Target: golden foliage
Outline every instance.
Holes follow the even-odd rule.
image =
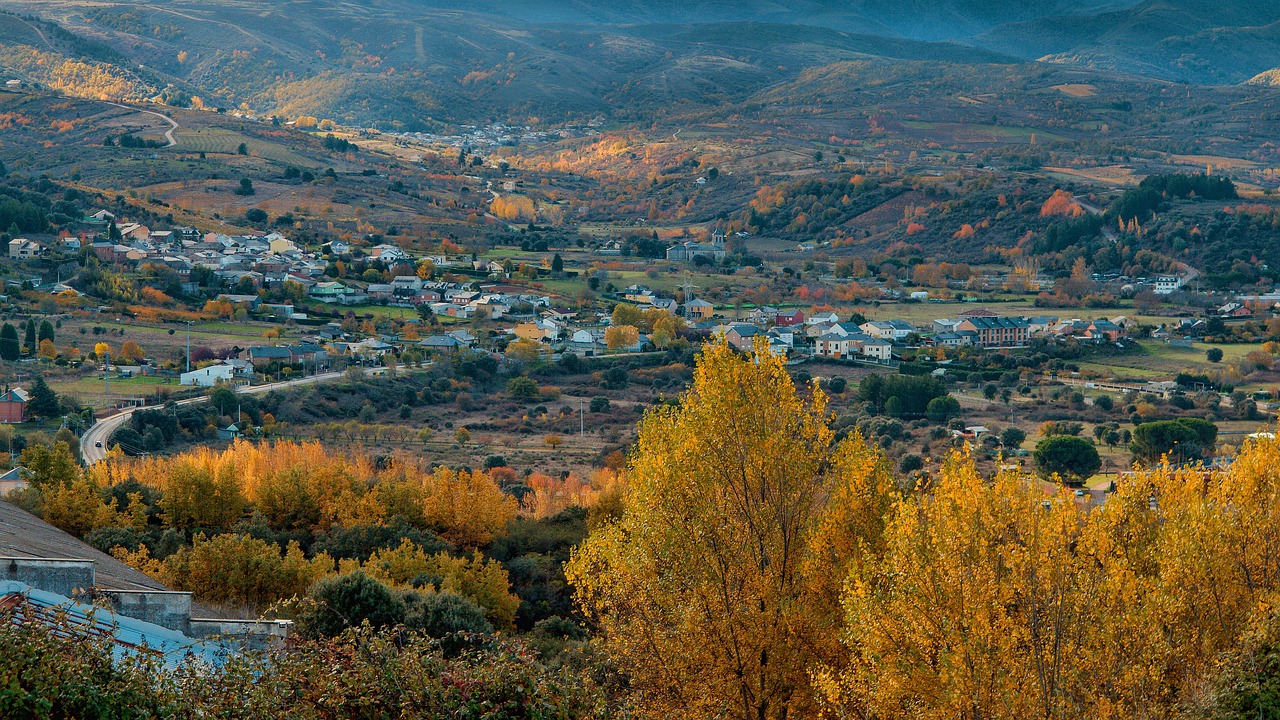
[[[1236,646],[1257,609],[1267,607],[1280,589],[1280,478],[1275,469],[1280,442],[1249,442],[1228,472],[1161,467],[1127,478],[1109,498],[1104,511],[1091,511],[1065,491],[1050,495],[1015,472],[1003,472],[992,481],[982,479],[967,456],[951,455],[927,495],[899,499],[889,518],[883,558],[853,569],[845,598],[847,667],[822,669],[816,674],[831,711],[842,716],[949,718],[1169,717],[1203,692],[1220,655]]]
[[[815,661],[837,655],[838,589],[844,566],[857,563],[864,548],[878,545],[879,513],[892,487],[884,460],[857,440],[844,442],[833,458],[830,453],[833,436],[826,423],[826,398],[815,388],[809,401],[799,398],[782,362],[766,352],[742,359],[722,342],[703,351],[692,385],[678,406],[654,410],[643,419],[629,473],[630,487],[622,519],[597,528],[565,568],[582,608],[601,627],[605,649],[630,673],[632,686],[646,697],[641,712],[648,717],[700,717],[775,718],[808,716],[816,709],[807,671]]]
[[[1078,217],[1084,215],[1085,211],[1075,200],[1074,195],[1069,191],[1058,189],[1043,204],[1040,213],[1041,217],[1054,217],[1058,216],[1071,217]]]
[[[345,527],[379,523],[397,515],[420,527],[432,529],[457,546],[471,548],[486,545],[515,518],[517,503],[482,472],[459,472],[443,468],[427,473],[417,466],[401,463],[379,472],[366,457],[327,450],[318,442],[281,442],[257,444],[239,440],[221,452],[201,447],[174,456],[121,459],[95,465],[88,473],[99,486],[112,486],[133,480],[162,491],[161,509],[167,526],[184,529],[229,530],[252,505],[272,526],[292,530],[323,531],[335,525]]]
[[[378,551],[361,567],[370,576],[395,586],[408,587],[415,577],[426,575],[439,578],[436,590],[457,593],[472,600],[485,611],[486,618],[499,630],[512,630],[520,599],[511,592],[507,570],[496,560],[487,560],[477,551],[470,557],[456,557],[444,552],[429,555],[406,538],[397,548]]]

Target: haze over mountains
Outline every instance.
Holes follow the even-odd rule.
[[[571,0],[409,0],[270,2],[239,0],[189,0],[108,4],[73,0],[7,3],[9,11],[38,18],[0,20],[0,69],[57,87],[50,65],[57,57],[92,61],[139,95],[197,96],[207,104],[247,107],[255,112],[330,117],[342,122],[411,129],[498,118],[543,121],[602,115],[624,120],[744,102],[813,68],[866,58],[969,64],[1005,64],[1039,60],[1103,71],[1200,84],[1239,84],[1280,66],[1280,3],[1257,0],[1048,0],[1034,4],[1019,0],[745,0]],[[850,77],[849,90],[866,85],[867,78]]]

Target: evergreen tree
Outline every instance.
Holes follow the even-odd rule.
[[[30,399],[27,408],[30,414],[41,417],[56,417],[59,413],[59,403],[57,394],[47,385],[42,376],[37,375],[32,387]]]
[[[15,361],[19,359],[20,355],[20,347],[17,329],[11,324],[7,322],[0,329],[0,359],[11,361]]]
[[[45,340],[55,341],[55,331],[53,325],[47,320],[43,320],[38,331],[38,340],[42,341]]]
[[[25,334],[24,345],[28,354],[34,353],[37,347],[36,325],[34,319],[30,319],[26,325],[25,330]]]
[[[560,255],[558,253],[553,256],[551,265],[553,272],[559,273],[563,271],[563,261]]]

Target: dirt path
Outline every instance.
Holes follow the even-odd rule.
[[[168,116],[158,112],[140,109],[107,101],[102,101],[110,105],[129,110],[159,117],[170,123],[171,128],[164,133],[164,135],[168,143],[166,147],[169,148],[176,146],[178,143],[173,134],[181,126],[174,120]]]

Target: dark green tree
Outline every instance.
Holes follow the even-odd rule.
[[[945,422],[954,417],[958,417],[961,412],[959,401],[950,395],[934,398],[928,402],[926,410],[926,415],[929,420],[933,422]]]
[[[1056,474],[1069,484],[1081,483],[1099,470],[1101,466],[1101,460],[1095,448],[1088,440],[1078,437],[1065,435],[1047,437],[1038,443],[1033,453],[1033,457],[1042,474],[1047,477]]]
[[[6,321],[0,329],[0,359],[11,361],[17,361],[20,357],[20,344],[17,329],[11,324]]]
[[[38,331],[38,342],[47,339],[51,341],[55,341],[55,330],[52,324],[47,319],[41,322]]]
[[[560,255],[557,252],[553,257],[551,265],[552,271],[558,273],[563,272],[564,263]]]
[[[1206,359],[1212,363],[1217,363],[1221,361],[1224,353],[1219,347],[1211,347],[1206,352]]]
[[[58,395],[48,385],[41,376],[37,375],[30,391],[30,399],[27,406],[28,413],[35,416],[48,418],[57,417],[60,413]]]
[[[34,319],[29,319],[25,327],[25,332],[24,345],[25,349],[28,354],[34,354],[38,346],[37,341],[37,329]]]

